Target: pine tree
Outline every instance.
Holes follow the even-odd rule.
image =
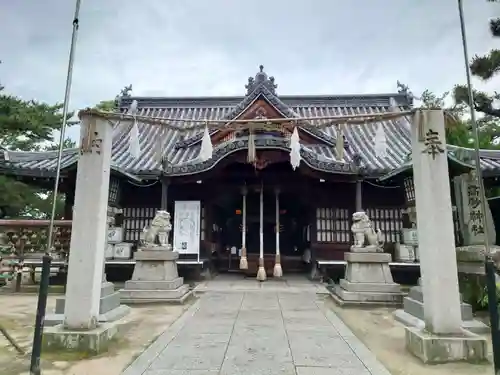
[[[500,72],[500,49],[492,49],[489,53],[483,56],[474,56],[470,64],[470,67],[472,75],[485,81],[489,80],[495,76]],[[496,92],[492,95],[479,91],[474,91],[474,104],[476,110],[483,113],[487,116],[490,116],[490,121],[500,117],[500,109],[494,107],[493,102],[500,99],[500,95]],[[454,90],[454,95],[457,102],[468,103],[468,94],[467,87],[463,85],[457,85]],[[500,18],[494,18],[489,20],[489,27],[492,38],[500,38]],[[498,0],[486,0],[489,2],[498,2]]]

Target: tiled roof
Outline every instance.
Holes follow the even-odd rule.
[[[204,120],[230,120],[236,118],[250,105],[259,99],[264,99],[286,118],[331,116],[380,113],[397,110],[408,110],[412,103],[405,92],[389,94],[324,96],[276,95],[274,79],[261,71],[247,84],[247,95],[228,97],[190,97],[176,98],[124,97],[120,99],[120,111],[126,111],[134,99],[138,102],[138,115],[164,118],[173,120],[182,119],[185,126]],[[200,148],[201,130],[187,130],[181,135],[179,131],[139,122],[139,139],[142,153],[140,158],[134,159],[128,151],[130,127],[118,125],[113,138],[112,168],[121,172],[141,176],[158,175],[162,173],[177,175],[198,173],[211,168],[229,153],[246,148],[247,140],[241,137],[216,146],[213,160],[202,162],[197,159]],[[338,136],[336,127],[332,126],[322,130],[302,129],[317,139],[317,144],[301,146],[304,162],[313,168],[334,173],[353,173],[352,161],[359,156],[365,174],[377,177],[408,167],[408,156],[411,151],[410,124],[406,118],[382,122],[387,140],[387,157],[381,159],[375,155],[374,140],[378,123],[346,126],[344,132],[346,143],[344,156],[340,161],[336,154],[335,145]],[[57,152],[39,153],[8,152],[8,164],[13,168],[28,171],[54,171],[57,159]],[[500,171],[500,151],[484,150],[482,154],[484,169]],[[287,150],[286,140],[269,137],[259,137],[256,141],[257,148],[277,148]],[[77,162],[78,154],[76,149],[64,150],[63,167],[67,167]],[[449,155],[458,159],[467,158],[468,150],[449,145]],[[161,146],[163,161],[158,155]]]
[[[384,121],[383,125],[387,134],[388,158],[382,159],[375,157],[373,141],[378,124],[350,125],[344,132],[348,146],[342,160],[337,160],[334,148],[337,137],[337,130],[334,126],[313,133],[318,139],[318,144],[308,146],[309,149],[316,152],[318,156],[337,162],[351,163],[355,154],[359,154],[368,173],[385,173],[399,166],[405,161],[410,150],[409,125],[405,119]],[[281,96],[270,103],[283,113],[283,105],[287,108],[286,117],[312,117],[378,113],[390,111],[391,104],[396,102],[402,110],[408,109],[406,97],[398,93],[383,95],[347,96]],[[127,108],[134,99],[138,101],[140,115],[195,121],[229,119],[238,115],[241,110],[241,102],[251,104],[247,97],[203,98],[150,98],[132,97],[122,99],[122,107]],[[129,170],[138,173],[160,170],[161,164],[157,154],[157,141],[160,131],[158,127],[139,123],[139,136],[143,156],[134,160],[128,151],[128,130],[118,137],[114,145],[113,159],[117,165],[127,165]],[[172,130],[167,130],[163,136],[164,156],[172,165],[191,163],[195,165],[200,146],[196,131],[190,131],[183,136]],[[252,100],[262,97],[267,101],[270,93],[265,89]],[[190,147],[178,147],[183,140],[195,140]],[[187,126],[193,125],[190,121],[183,123]]]

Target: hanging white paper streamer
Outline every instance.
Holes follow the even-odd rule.
[[[385,132],[384,127],[382,123],[379,123],[376,131],[375,138],[375,152],[376,156],[380,158],[384,158],[387,157],[387,141]]]
[[[213,147],[209,133],[208,128],[208,126],[205,126],[205,127],[200,150],[199,157],[201,161],[206,161],[211,159],[212,157],[213,151]]]
[[[335,149],[336,153],[338,160],[338,161],[342,161],[344,157],[344,132],[343,125],[339,124],[337,128],[336,151]]]
[[[254,129],[249,128],[248,139],[248,145],[247,162],[250,164],[254,164],[256,161],[256,153],[255,138],[255,134],[253,130]]]
[[[139,136],[139,131],[136,116],[138,108],[138,104],[136,100],[133,100],[126,114],[132,115],[134,118],[132,127],[129,134],[129,152],[134,159],[139,159],[141,152]]]
[[[300,146],[300,141],[297,128],[296,126],[293,131],[292,135],[290,139],[290,162],[293,169],[294,170],[298,167],[299,167],[301,161]]]

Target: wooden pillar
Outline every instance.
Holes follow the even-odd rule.
[[[257,281],[265,281],[267,277],[266,272],[264,265],[264,236],[263,231],[264,227],[263,220],[263,185],[261,182],[260,193],[260,201],[259,208],[260,206],[259,229],[259,265],[257,275]]]
[[[170,181],[167,177],[163,176],[161,180],[161,206],[160,204],[161,210],[169,211],[168,210],[168,190],[170,182]]]
[[[244,270],[248,269],[248,265],[246,247],[246,225],[247,227],[246,220],[247,211],[246,206],[246,200],[248,191],[246,186],[244,186],[241,191],[242,195],[242,247],[240,261],[240,269]]]
[[[356,181],[356,185],[355,206],[355,210],[356,212],[360,212],[363,211],[363,207],[362,190],[362,183],[363,181],[359,176]]]
[[[283,273],[281,264],[280,259],[280,213],[279,196],[280,192],[279,188],[275,188],[275,224],[276,228],[275,232],[276,240],[276,247],[275,264],[273,272],[273,277],[282,277]]]

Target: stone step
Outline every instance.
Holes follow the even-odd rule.
[[[114,285],[111,283],[104,283],[101,289],[101,296],[100,301],[99,314],[105,314],[110,311],[120,306],[120,296],[119,292],[114,292]],[[64,314],[65,302],[65,298],[57,298],[56,301],[55,314]]]
[[[419,319],[424,320],[424,310],[423,303],[408,296],[403,299],[403,303],[404,311],[413,316]],[[472,307],[468,304],[462,303],[461,305],[462,319],[464,321],[468,321],[473,319]]]
[[[422,287],[420,286],[413,286],[415,287],[411,287],[407,296],[417,301],[422,302],[423,302],[423,296]],[[459,294],[461,304],[463,301],[463,299],[462,294]]]
[[[193,294],[186,285],[184,285],[175,290],[128,290],[124,289],[120,290],[121,299],[122,303],[128,304],[155,303],[165,303],[182,304]]]

